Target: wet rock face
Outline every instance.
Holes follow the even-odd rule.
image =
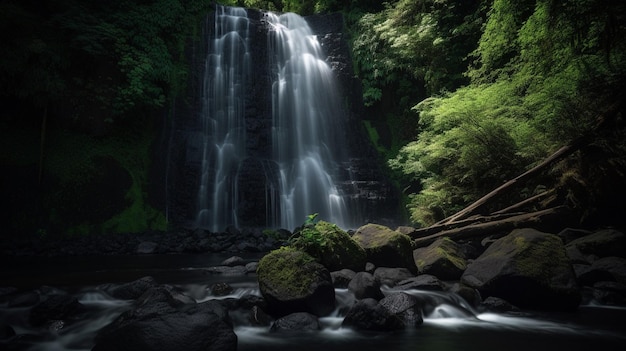
[[[522,308],[553,310],[572,310],[578,307],[581,297],[572,266],[566,254],[563,243],[557,236],[540,232],[532,229],[519,229],[496,241],[479,257],[468,267],[461,278],[461,282],[471,287],[478,289],[483,297],[496,296]]]

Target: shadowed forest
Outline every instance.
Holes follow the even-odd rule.
[[[222,4],[306,14],[342,12],[351,51],[355,77],[361,80],[365,108],[362,123],[381,158],[385,171],[403,195],[406,223],[421,228],[440,222],[510,180],[537,165],[564,146],[575,145],[572,151],[503,195],[488,200],[477,213],[484,215],[521,203],[529,213],[565,205],[581,226],[623,225],[626,160],[623,113],[626,36],[626,4],[596,0],[390,1],[244,1],[221,1]],[[206,1],[151,0],[92,2],[69,0],[0,2],[0,17],[3,54],[0,58],[1,142],[2,192],[10,206],[2,220],[15,234],[43,236],[117,232],[122,233],[168,229],[162,202],[154,193],[160,179],[150,171],[161,125],[173,112],[172,103],[184,91],[190,74],[187,58],[189,42],[200,35],[199,24],[214,5]]]

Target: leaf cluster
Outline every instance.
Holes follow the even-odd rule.
[[[595,117],[610,101],[613,90],[623,90],[626,67],[624,63],[625,41],[626,28],[623,24],[626,6],[590,0],[556,2],[547,0],[527,1],[495,0],[491,5],[477,48],[472,54],[474,61],[465,74],[472,80],[468,86],[426,99],[414,107],[420,121],[420,130],[416,140],[403,147],[397,157],[389,161],[391,167],[408,175],[421,184],[419,191],[412,194],[409,206],[412,218],[417,223],[427,225],[452,213],[527,168],[570,140],[589,132],[596,124]]]
[[[480,30],[479,1],[465,1],[460,3],[455,1],[410,0],[400,0],[388,3],[386,9],[380,12],[364,14],[358,22],[352,44],[355,64],[359,76],[364,82],[364,98],[366,105],[372,105],[381,99],[383,90],[393,82],[405,81],[413,85],[422,85],[428,95],[441,91],[454,89],[466,81],[462,74],[466,66],[464,62],[466,55],[474,49],[473,44]]]

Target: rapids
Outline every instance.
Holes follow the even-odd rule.
[[[337,309],[330,315],[319,319],[323,329],[318,332],[270,332],[268,327],[251,326],[241,312],[232,311],[231,316],[238,339],[239,350],[336,350],[356,349],[361,350],[514,350],[551,350],[555,349],[574,350],[618,350],[626,341],[626,309],[591,305],[582,306],[574,313],[521,312],[514,314],[483,313],[475,310],[460,297],[450,293],[409,290],[404,292],[419,295],[434,303],[436,307],[424,315],[424,323],[419,327],[398,332],[383,333],[361,332],[342,327],[341,323],[348,308],[356,299],[347,289],[336,289]],[[12,269],[6,266],[0,272],[3,286],[13,286],[23,292],[35,291],[43,297],[62,294],[75,296],[87,309],[80,321],[61,321],[45,327],[33,328],[27,323],[30,307],[11,307],[7,298],[0,299],[0,325],[11,325],[27,350],[42,351],[90,350],[97,332],[130,307],[133,302],[111,298],[102,288],[106,284],[119,284],[148,275],[153,276],[159,284],[172,285],[199,302],[215,299],[238,299],[247,295],[260,295],[255,274],[232,276],[207,274],[206,268],[218,264],[227,256],[213,255],[150,255],[129,257],[115,261],[121,257],[58,259],[40,259]],[[218,282],[228,282],[234,289],[228,296],[213,296],[211,286]],[[386,294],[396,290],[385,287],[382,292]],[[259,257],[253,256],[246,259],[253,261]],[[0,348],[4,347],[5,340],[0,342]]]

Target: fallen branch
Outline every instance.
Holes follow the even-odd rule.
[[[552,155],[536,166],[513,179],[508,181],[457,213],[436,223],[435,225],[453,223],[474,214],[478,210],[494,198],[503,194],[511,190],[513,186],[526,181],[536,174],[555,162],[560,160],[570,155],[589,143],[588,138],[584,137],[580,137],[570,144],[563,147],[558,150]]]
[[[489,235],[503,236],[507,234],[512,230],[516,228],[531,227],[539,230],[550,231],[556,224],[561,227],[566,226],[571,214],[569,210],[564,206],[556,207],[530,213],[520,214],[499,220],[472,224],[448,230],[443,230],[437,233],[428,236],[415,238],[414,232],[410,235],[416,239],[413,241],[417,247],[425,246],[430,244],[440,237],[448,237],[454,240],[459,239],[464,239],[481,236],[482,237]]]
[[[514,210],[517,210],[535,202],[551,195],[555,193],[554,189],[550,189],[526,199],[508,207],[493,213],[495,215],[508,213]]]
[[[473,216],[469,218],[458,221],[452,223],[442,224],[437,224],[427,227],[415,229],[411,234],[411,237],[415,238],[419,238],[428,236],[442,231],[446,231],[475,224],[483,223],[492,222],[509,218],[514,216],[518,216],[526,213],[524,212],[520,213],[509,213],[495,214],[487,216]]]

